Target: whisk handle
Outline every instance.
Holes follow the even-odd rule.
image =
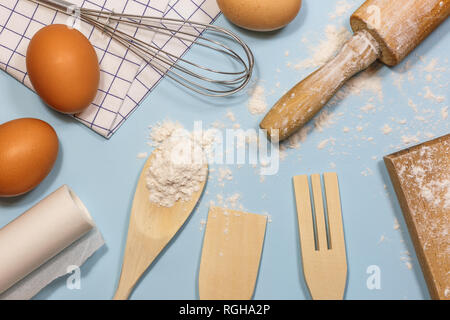
[[[69,14],[73,13],[77,7],[77,6],[67,1],[63,0],[35,0],[32,2],[40,3],[49,6],[53,8]]]

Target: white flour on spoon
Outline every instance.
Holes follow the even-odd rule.
[[[146,185],[149,192],[149,197],[150,201],[165,207],[172,207],[176,201],[189,201],[194,193],[200,190],[201,185],[206,179],[208,171],[207,164],[207,151],[214,141],[208,131],[203,132],[188,132],[178,123],[167,121],[152,128],[150,136],[156,148],[154,152],[154,158],[146,174]]]

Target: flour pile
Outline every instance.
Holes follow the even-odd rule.
[[[198,131],[188,132],[178,123],[167,121],[154,127],[151,132],[150,137],[156,149],[154,152],[154,158],[146,174],[146,185],[149,192],[149,197],[150,201],[164,207],[171,207],[178,201],[189,201],[194,193],[200,190],[207,177],[208,170],[207,163],[207,150],[213,144],[213,139],[209,132]]]

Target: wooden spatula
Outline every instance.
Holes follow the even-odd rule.
[[[338,182],[336,173],[324,173],[323,177],[325,190],[327,216],[324,212],[324,204],[323,200],[320,175],[312,174],[311,179],[313,198],[311,198],[307,175],[295,176],[293,179],[296,199],[303,270],[306,282],[313,299],[330,299],[334,300],[343,299],[347,276],[347,265],[344,234],[343,230],[340,199]],[[314,215],[312,210],[311,201],[314,205]]]
[[[215,207],[211,207],[209,212],[204,239],[199,276],[199,295],[201,300],[248,300],[252,298],[258,273],[267,220],[266,216],[248,213]]]
[[[160,206],[149,201],[149,192],[146,186],[146,173],[154,157],[154,152],[146,162],[142,171],[138,182],[132,207],[127,241],[119,284],[114,299],[117,300],[127,299],[130,295],[134,287],[141,276],[181,227],[185,222],[195,207],[203,191],[206,180],[201,184],[199,191],[193,194],[191,200],[185,202],[179,201],[169,208]]]

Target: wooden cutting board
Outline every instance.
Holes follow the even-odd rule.
[[[387,156],[384,159],[403,212],[418,258],[432,298],[450,300],[450,237],[449,232],[450,220],[450,134]]]

